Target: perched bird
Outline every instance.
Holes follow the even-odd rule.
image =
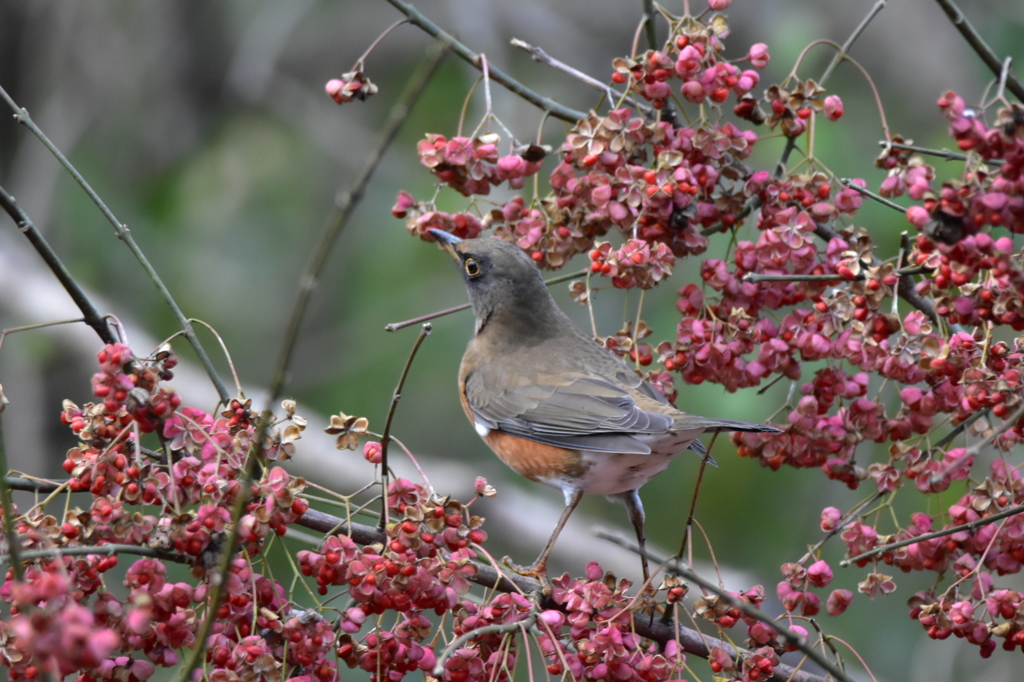
[[[526,478],[561,489],[567,506],[538,559],[527,568],[506,562],[519,573],[536,577],[547,586],[546,564],[557,537],[583,494],[602,494],[624,502],[640,546],[645,583],[649,576],[645,546],[644,511],[637,489],[668,466],[673,457],[688,448],[703,456],[706,450],[698,439],[702,433],[724,431],[781,432],[773,426],[695,416],[678,410],[622,360],[581,331],[555,303],[533,261],[514,244],[495,238],[461,239],[440,230],[428,230],[458,262],[476,319],[474,333],[461,362],[458,383],[462,406],[478,434],[507,465]]]

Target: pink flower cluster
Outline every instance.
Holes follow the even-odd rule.
[[[515,153],[498,157],[498,136],[493,134],[475,138],[455,137],[451,139],[439,134],[428,134],[427,139],[419,142],[418,150],[421,163],[432,171],[440,181],[467,196],[489,194],[491,187],[507,180],[510,188],[517,189],[522,188],[525,178],[538,172],[541,164],[538,160],[528,160],[523,155]]]
[[[591,562],[587,567],[585,577],[574,579],[564,576],[553,581],[552,601],[561,607],[562,611],[543,611],[539,614],[537,644],[547,663],[548,673],[553,676],[566,675],[578,680],[616,680],[640,682],[655,682],[678,678],[685,665],[685,656],[675,640],[669,640],[663,648],[645,642],[633,630],[630,606],[631,598],[624,592],[629,586],[628,581],[615,581],[611,575],[605,575],[597,563]],[[523,599],[519,599],[517,618],[523,611]],[[492,617],[480,622],[503,622]]]
[[[1012,515],[1002,522],[984,525],[917,542],[856,562],[859,567],[877,560],[905,572],[924,571],[953,574],[960,589],[938,592],[933,589],[918,593],[911,600],[911,617],[918,620],[932,638],[941,639],[954,635],[978,646],[982,657],[990,656],[1000,639],[1005,650],[1024,649],[1024,626],[1021,622],[1021,596],[1017,591],[995,587],[996,576],[1018,574],[1024,566],[1024,517]],[[936,524],[937,517],[921,513],[912,514],[908,526],[885,538],[885,544],[908,541],[923,535],[979,521],[990,515],[1024,503],[1024,480],[1018,470],[999,459],[992,462],[989,475],[948,508],[945,524]],[[850,556],[857,556],[883,545],[873,526],[854,520],[843,528],[841,536]],[[858,589],[869,596],[890,591],[896,587],[889,577],[873,571]],[[839,510],[828,507],[823,513],[822,530],[833,530],[841,517]],[[926,479],[940,471],[929,468],[918,475]],[[963,457],[964,450],[951,450],[955,461]],[[964,475],[968,468],[961,463]]]
[[[830,584],[834,576],[831,568],[826,561],[818,559],[806,567],[802,564],[788,563],[781,566],[784,579],[777,584],[777,593],[785,609],[790,612],[799,611],[802,616],[811,617],[817,614],[821,607],[821,597],[809,588],[825,588]],[[828,596],[826,602],[826,611],[833,616],[841,615],[852,601],[853,595],[848,589],[835,589]]]
[[[613,61],[614,72],[611,78],[615,84],[628,84],[629,89],[651,102],[656,109],[662,109],[672,94],[672,80],[677,78],[683,81],[678,91],[690,103],[700,104],[708,100],[716,104],[724,103],[732,93],[739,99],[745,96],[759,84],[760,76],[757,70],[765,68],[770,58],[766,45],[759,43],[752,46],[746,58],[754,68],[741,71],[736,65],[722,57],[724,46],[713,30],[695,23],[690,25],[665,46],[665,50],[648,50],[643,56],[633,59],[620,58]]]
[[[676,258],[667,245],[662,242],[652,244],[642,240],[630,239],[619,250],[613,250],[611,244],[606,242],[597,242],[590,254],[592,272],[611,278],[613,285],[618,288],[635,288],[650,289],[672,273]]]
[[[355,100],[364,101],[377,93],[378,89],[360,69],[345,73],[339,78],[329,80],[325,85],[326,94],[334,100],[337,104],[341,105]]]

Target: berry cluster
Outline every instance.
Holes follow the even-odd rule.
[[[538,147],[528,147],[523,154],[514,153],[498,158],[499,135],[489,134],[471,139],[459,136],[450,139],[438,134],[428,134],[427,139],[419,142],[418,150],[421,163],[432,171],[440,181],[467,196],[489,194],[491,187],[507,181],[511,189],[522,189],[525,178],[539,171],[542,152],[537,157]]]
[[[598,564],[593,562],[587,565],[585,577],[574,579],[564,576],[554,581],[551,599],[561,607],[562,611],[544,611],[539,614],[537,644],[547,661],[548,672],[553,676],[568,674],[572,679],[589,680],[606,680],[611,679],[639,682],[652,682],[678,678],[685,665],[685,656],[675,640],[669,640],[663,648],[645,641],[634,632],[630,607],[632,599],[626,593],[629,583],[604,573]]]
[[[0,653],[12,681],[78,673],[79,682],[148,680],[157,666],[179,666],[181,649],[193,646],[202,619],[217,617],[206,653],[214,675],[244,679],[268,670],[304,670],[319,680],[335,679],[333,664],[324,659],[333,641],[330,627],[291,624],[291,607],[279,583],[254,571],[249,557],[257,557],[268,537],[283,534],[309,507],[299,495],[306,483],[271,465],[251,487],[251,497],[237,532],[244,552],[234,557],[226,581],[229,596],[216,614],[206,613],[209,571],[222,551],[233,505],[242,491],[241,476],[257,430],[247,404],[235,399],[219,419],[196,408],[182,407],[178,394],[164,384],[177,360],[165,349],[148,358],[136,358],[124,344],[112,344],[97,354],[100,370],[93,378],[93,393],[101,402],[80,407],[66,400],[61,418],[80,439],[64,463],[70,491],[90,493],[88,509],[70,508],[62,519],[49,515],[38,505],[14,521],[22,550],[52,550],[52,556],[25,562],[25,580],[15,582],[13,569],[7,571],[0,597],[11,605],[11,618],[0,624],[3,642]],[[265,451],[282,460],[305,423],[288,403],[289,419],[269,427]],[[103,547],[129,544],[158,554],[156,558],[141,558],[128,567],[120,597],[104,576],[120,559]],[[197,583],[168,582],[164,554],[190,564]],[[160,435],[162,451],[149,450],[141,436],[152,431]],[[95,546],[96,554],[62,554],[61,550]]]
[[[364,101],[377,93],[378,89],[360,69],[343,74],[340,79],[331,79],[325,85],[325,91],[337,104],[341,105],[354,100]]]
[[[597,242],[589,255],[592,262],[591,271],[611,278],[614,286],[618,288],[635,288],[649,289],[655,286],[663,279],[671,275],[676,257],[663,241],[652,244],[644,240],[630,239],[620,249],[614,250],[609,242]]]
[[[723,57],[724,46],[721,40],[722,35],[708,29],[707,25],[694,22],[684,28],[661,50],[649,50],[642,56],[635,58],[620,58],[613,61],[614,71],[610,79],[615,83],[628,85],[629,89],[651,102],[654,108],[660,110],[666,106],[672,94],[672,81],[677,78],[681,81],[678,92],[692,104],[701,104],[708,100],[716,104],[722,104],[732,95],[742,102],[761,79],[758,71],[766,66],[770,58],[766,44],[760,43],[753,45],[745,58],[755,68],[741,71],[737,66]]]

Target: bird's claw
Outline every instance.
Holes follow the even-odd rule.
[[[501,563],[519,575],[535,578],[540,583],[543,596],[548,596],[552,593],[553,586],[548,576],[547,571],[546,560],[539,559],[530,566],[522,566],[512,561],[511,557],[506,556],[501,559]]]

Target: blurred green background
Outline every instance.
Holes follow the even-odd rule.
[[[301,273],[336,197],[363,165],[393,104],[431,42],[411,25],[397,28],[365,61],[379,96],[339,108],[323,93],[324,82],[343,73],[398,13],[383,0],[222,2],[5,0],[0,6],[0,83],[80,169],[138,241],[188,316],[202,319],[221,333],[248,394],[258,396],[271,371]],[[435,191],[431,176],[418,162],[414,145],[426,131],[454,135],[465,96],[478,74],[459,60],[447,59],[378,169],[368,193],[335,247],[306,319],[287,388],[309,418],[339,412],[367,416],[378,431],[417,328],[387,334],[383,326],[464,302],[464,291],[446,256],[411,236],[389,210],[400,188],[426,199]],[[455,395],[455,375],[472,323],[467,312],[437,320],[408,378],[393,430],[419,456],[438,491],[469,500],[475,475],[483,475],[499,488],[499,496],[473,507],[488,518],[494,551],[532,560],[561,508],[561,494],[512,477],[466,424]],[[121,319],[137,354],[177,331],[166,305],[102,216],[36,139],[6,115],[0,117],[0,184],[14,195],[100,307]],[[540,92],[583,111],[597,104],[596,91],[509,46],[518,37],[600,80],[609,76],[611,59],[629,52],[641,2],[581,0],[434,0],[418,7],[476,51]],[[819,538],[818,511],[828,503],[846,509],[871,491],[848,492],[813,471],[770,472],[735,456],[726,437],[714,449],[721,466],[707,474],[697,514],[734,589],[761,582],[773,595],[780,562],[798,559]],[[949,88],[976,104],[992,78],[931,0],[905,0],[886,7],[851,50],[879,87],[891,130],[924,145],[949,146],[935,99]],[[63,398],[86,402],[98,340],[82,325],[11,335],[0,350],[0,382],[12,402],[4,416],[5,440],[13,468],[54,476],[72,440],[57,420]],[[975,670],[976,654],[952,642],[932,643],[906,615],[905,600],[927,584],[918,576],[897,576],[898,592],[874,603],[858,595],[848,616],[824,624],[863,654],[878,680],[1012,679],[1017,657],[1001,653]],[[735,0],[726,55],[741,58],[753,42],[767,42],[773,57],[758,90],[785,77],[806,44],[821,37],[842,43],[875,2],[867,0]],[[841,177],[864,177],[875,188],[884,176],[873,165],[882,131],[870,88],[856,69],[843,64],[827,86],[844,99],[846,114],[839,123],[819,122],[815,153]],[[0,218],[0,329],[75,317],[71,303],[7,217]],[[586,500],[555,555],[554,569],[579,572],[591,558],[635,578],[639,562],[589,534],[597,519],[630,534],[622,509],[597,498]],[[674,550],[690,499],[695,461],[685,458],[643,489],[652,541]],[[724,417],[765,420],[786,402],[785,382],[764,394],[727,394],[717,385],[679,386],[681,409]],[[339,453],[312,427],[293,468],[314,480],[349,491],[369,480],[373,470],[354,453]],[[989,0],[969,3],[969,16],[999,55],[1020,58],[1024,7]],[[675,290],[696,277],[697,262],[680,262],[673,277],[645,301],[645,316],[659,341],[673,336]],[[540,112],[494,84],[494,110],[521,141],[536,138]],[[856,220],[892,251],[907,223],[892,211],[867,204]],[[215,393],[193,367],[191,349],[179,341],[181,390],[191,404],[213,410]],[[612,334],[637,298],[615,290],[597,295],[598,332]],[[864,571],[838,568],[839,545],[828,545],[824,555],[837,571],[833,586],[854,589]],[[834,51],[819,45],[804,59],[799,75],[817,78]],[[761,142],[753,163],[771,169],[783,145],[776,139]],[[468,105],[467,130],[474,128],[485,108],[481,89]],[[559,284],[555,296],[581,324],[587,316]],[[230,374],[212,336],[199,332],[226,379]],[[549,119],[543,139],[556,145],[566,126]],[[455,211],[467,201],[445,189],[441,205]],[[727,240],[712,242],[708,257],[726,257]],[[708,559],[705,543],[697,542],[696,557]],[[865,467],[875,455],[865,450],[858,458]],[[404,458],[396,467],[412,477]]]

